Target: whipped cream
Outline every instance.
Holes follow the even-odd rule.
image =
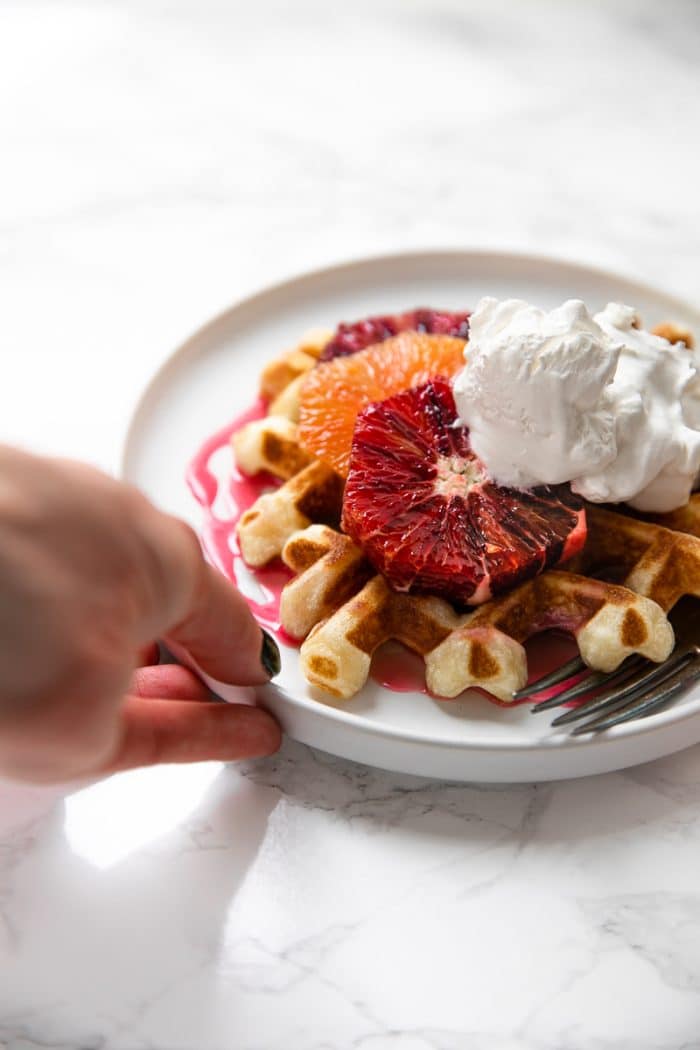
[[[592,502],[628,502],[639,510],[665,512],[686,503],[700,468],[700,359],[689,350],[638,328],[637,314],[631,307],[612,303],[592,318],[581,300],[570,300],[548,313],[523,301],[482,298],[471,317],[465,367],[454,380],[454,394],[460,421],[470,427],[471,445],[497,483],[523,488],[570,481],[573,490]]]

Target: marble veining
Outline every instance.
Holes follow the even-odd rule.
[[[132,402],[147,378],[181,337],[236,297],[287,274],[347,257],[419,247],[492,247],[550,253],[626,272],[698,301],[697,128],[700,122],[700,7],[692,0],[576,4],[543,0],[359,0],[353,5],[209,0],[85,0],[0,3],[0,116],[0,344],[4,358],[0,439],[114,466]],[[0,784],[0,1049],[15,1050],[700,1050],[700,750],[696,748],[637,769],[568,783],[493,788],[447,784],[367,769],[287,741],[275,758],[234,768],[219,765],[140,771],[93,785],[52,789]]]
[[[16,1050],[37,1046],[114,1048],[325,1047],[512,1048],[542,1050],[697,1047],[700,975],[695,857],[700,826],[694,751],[629,772],[558,784],[487,788],[444,784],[367,769],[287,742],[278,757],[244,766],[142,771],[77,791],[4,835],[0,876],[3,915],[12,918],[12,936],[2,938],[3,976],[0,992],[0,1044]],[[127,804],[136,792],[145,800],[147,841],[138,829],[139,813]],[[105,824],[121,852],[106,855],[99,844]],[[163,799],[175,792],[185,818],[177,824]]]

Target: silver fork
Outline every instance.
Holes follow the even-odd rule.
[[[669,658],[659,665],[638,656],[631,656],[614,672],[608,673],[590,670],[578,656],[556,670],[529,684],[513,696],[517,700],[526,699],[584,672],[588,672],[574,684],[553,696],[535,704],[532,713],[553,709],[594,691],[595,695],[554,719],[552,727],[565,726],[588,719],[572,729],[572,736],[602,731],[618,724],[648,715],[662,707],[685,687],[700,678],[700,603],[697,599],[685,598],[677,605],[669,616],[676,636],[676,644]]]

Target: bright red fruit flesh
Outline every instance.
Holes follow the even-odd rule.
[[[469,330],[469,312],[456,312],[436,310],[429,308],[419,308],[402,314],[371,317],[354,323],[341,323],[320,356],[320,361],[326,361],[338,356],[352,354],[369,346],[383,341],[400,332],[411,330],[431,334],[445,335],[467,339]]]
[[[586,538],[584,503],[566,485],[542,486],[527,491],[501,487],[488,479],[483,464],[471,450],[467,428],[454,425],[457,415],[450,383],[440,376],[430,382],[367,407],[357,418],[343,505],[343,527],[396,590],[439,595],[463,605],[481,603],[579,552]]]

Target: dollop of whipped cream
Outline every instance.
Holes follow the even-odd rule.
[[[469,342],[465,351],[466,365],[454,379],[454,394],[460,421],[470,428],[471,445],[497,483],[520,488],[571,481],[572,490],[593,502],[627,502],[641,511],[665,512],[686,504],[700,469],[700,358],[689,350],[641,329],[633,307],[612,303],[592,317],[581,300],[570,300],[548,313],[521,300],[483,298],[471,316]]]

